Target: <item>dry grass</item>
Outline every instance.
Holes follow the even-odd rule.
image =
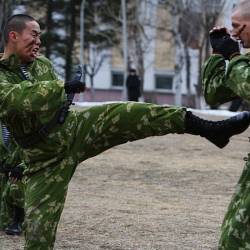
[[[244,163],[243,158],[249,150],[248,136],[250,129],[242,134],[232,138],[230,144],[225,148],[220,150],[202,138],[188,135],[172,135],[150,138],[116,147],[94,158],[87,160],[79,166],[71,182],[64,211],[58,229],[55,250],[61,250],[79,249],[84,250],[106,249],[113,250],[167,250],[216,249],[219,235],[219,228],[236,183],[241,173]],[[23,237],[8,237],[0,232],[1,250],[15,250],[22,249]]]

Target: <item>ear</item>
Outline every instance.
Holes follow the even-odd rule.
[[[9,34],[9,40],[13,42],[15,42],[17,40],[18,36],[17,32],[13,31],[10,31]]]

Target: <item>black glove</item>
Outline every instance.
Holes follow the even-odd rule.
[[[231,59],[234,55],[239,54],[240,54],[240,50],[239,43],[235,40],[231,38],[230,34],[228,34],[226,28],[222,28],[222,29],[215,30],[211,32],[210,33],[210,40],[211,46],[213,50],[213,53],[217,53],[220,54],[227,60]]]
[[[82,82],[81,80],[83,72],[82,73],[82,69],[79,65],[79,67],[73,79],[73,80],[65,82],[65,86],[64,87],[67,94],[73,93],[77,93],[84,92],[85,88],[85,82]]]
[[[23,176],[23,172],[24,170],[22,166],[18,165],[17,166],[10,169],[9,172],[9,177],[12,178],[19,180],[21,180]]]

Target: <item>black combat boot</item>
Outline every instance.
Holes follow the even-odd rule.
[[[13,223],[11,224],[5,229],[5,233],[8,235],[20,235],[22,232],[22,224],[24,220],[24,208],[14,207],[14,212]]]
[[[199,136],[204,137],[217,146],[217,147],[222,148],[227,145],[231,136],[241,133],[247,129],[250,123],[250,112],[246,111],[240,113],[228,119],[220,121],[210,121],[202,119],[194,115],[189,111],[187,110],[185,120],[185,133],[196,135],[201,135]]]

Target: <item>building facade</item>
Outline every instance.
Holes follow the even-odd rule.
[[[196,46],[188,48],[189,59],[189,75],[187,78],[187,62],[182,44],[177,45],[179,41],[176,33],[173,37],[174,32],[179,30],[172,15],[169,14],[167,10],[161,7],[157,0],[145,1],[141,8],[144,10],[140,13],[149,17],[151,25],[145,25],[144,29],[150,39],[149,40],[143,56],[144,62],[143,101],[161,104],[180,105],[196,107],[195,99],[197,91],[199,72],[199,52]],[[87,101],[120,101],[126,99],[126,93],[124,83],[124,63],[120,52],[116,49],[111,49],[99,55],[93,53],[92,60],[96,60],[98,56],[105,58],[98,72],[93,79],[93,88],[91,92],[90,79],[87,77],[86,81],[88,90],[84,93],[83,100],[81,96],[76,96],[76,101],[82,100]],[[233,6],[238,0],[232,1],[227,0],[225,5],[219,22],[223,23],[230,28],[230,18]],[[129,44],[129,53],[132,65],[136,66],[136,58],[133,58],[133,50],[130,50],[133,46]],[[159,27],[161,26],[165,27],[165,30]],[[190,97],[193,100],[190,102]]]

